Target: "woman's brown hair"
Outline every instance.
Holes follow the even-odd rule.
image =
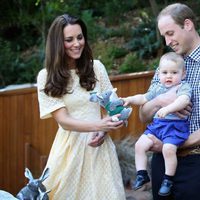
[[[93,58],[91,48],[89,47],[87,35],[87,28],[84,22],[80,19],[76,17],[71,16],[67,14],[63,14],[65,15],[58,16],[53,22],[49,30],[47,38],[46,47],[45,63],[44,64],[47,71],[47,79],[44,91],[47,95],[54,97],[61,97],[65,94],[72,92],[68,87],[70,76],[69,66],[67,66],[67,59],[64,46],[64,38],[63,31],[64,27],[70,24],[71,25],[77,24],[80,25],[85,41],[85,46],[82,53],[80,58],[76,60],[76,64],[77,72],[80,78],[80,85],[88,91],[92,90],[95,86],[96,81],[95,74],[93,68]]]

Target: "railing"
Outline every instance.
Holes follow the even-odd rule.
[[[57,130],[57,125],[53,119],[49,119],[41,120],[39,117],[39,112],[36,86],[27,87],[19,89],[1,91],[0,94],[0,190],[5,190],[15,195],[24,185],[26,181],[24,174],[25,167],[27,167],[32,171],[34,176],[37,177],[40,175],[45,163]],[[148,88],[154,72],[150,71],[151,72],[144,72],[121,75],[110,77],[113,86],[117,88],[117,95],[123,97],[139,93],[144,93]],[[114,140],[118,140],[130,134],[136,137],[143,132],[145,125],[139,121],[138,114],[138,107],[134,107],[133,112],[129,119],[128,127],[124,127],[119,130],[109,133]]]

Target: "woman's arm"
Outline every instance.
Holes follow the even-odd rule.
[[[101,131],[105,132],[115,130],[123,126],[123,121],[113,122],[111,117],[109,116],[106,117],[97,121],[89,121],[79,120],[71,117],[65,107],[63,107],[51,113],[53,117],[61,127],[66,130],[71,130],[81,132],[94,132]],[[115,116],[120,116],[119,114]]]

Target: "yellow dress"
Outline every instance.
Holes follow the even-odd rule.
[[[86,132],[66,131],[59,126],[59,128],[51,149],[46,167],[50,167],[50,176],[44,181],[44,185],[52,191],[49,194],[50,200],[125,200],[125,194],[119,165],[115,147],[109,135],[106,138],[104,142],[101,146],[94,148],[89,146],[88,143],[92,136],[91,132]],[[51,117],[51,112],[52,112],[62,107],[67,107],[68,111],[72,117],[83,120],[94,121],[101,118],[100,107],[98,104],[89,101],[90,93],[79,86],[79,78],[74,70],[71,70],[71,74],[73,81],[69,84],[74,93],[64,95],[63,98],[53,98],[46,95],[44,93],[41,89],[43,89],[45,84],[47,74],[46,69],[43,69],[39,72],[37,81],[38,87],[38,97],[40,109],[40,118],[46,118]],[[104,66],[100,61],[96,60],[94,62],[94,70],[98,80],[96,86],[93,91],[100,92],[105,90],[112,89],[112,86]]]

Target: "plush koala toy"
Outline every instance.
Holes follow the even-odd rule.
[[[130,115],[132,111],[132,108],[130,107],[124,107],[123,104],[124,104],[123,100],[118,98],[116,94],[116,88],[112,89],[114,90],[109,90],[102,93],[101,94],[96,92],[91,93],[90,100],[92,102],[97,102],[106,110],[110,117],[111,116],[113,116],[113,117],[112,120],[115,121],[123,120],[126,126],[128,125],[128,120],[127,120]],[[116,115],[117,114],[121,114],[119,118],[116,118],[112,115]]]

